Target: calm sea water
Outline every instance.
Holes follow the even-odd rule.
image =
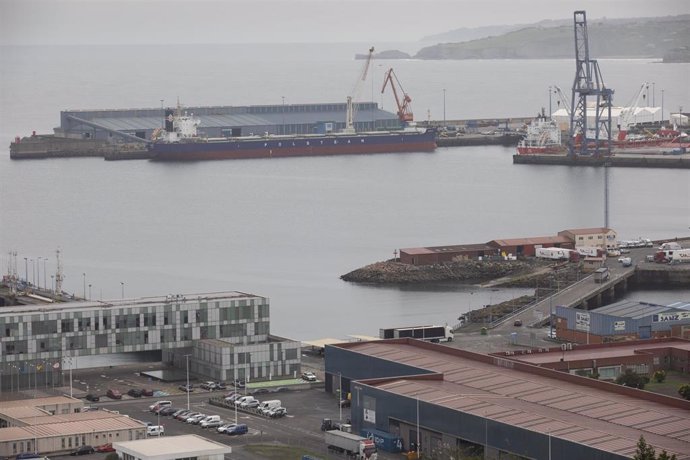
[[[18,251],[19,273],[25,274],[24,259],[50,258],[38,264],[41,282],[55,270],[55,248],[62,249],[66,290],[97,299],[121,298],[136,296],[235,290],[271,297],[273,333],[297,339],[377,334],[380,327],[428,323],[455,323],[458,316],[471,308],[516,297],[531,290],[487,290],[443,285],[420,288],[389,288],[352,285],[339,280],[340,275],[371,262],[387,259],[400,247],[483,242],[496,238],[551,235],[564,228],[604,225],[603,173],[600,169],[512,165],[512,149],[500,147],[444,148],[431,153],[323,158],[271,159],[179,164],[71,159],[10,162],[8,145],[16,135],[51,132],[59,123],[59,110],[161,106],[179,101],[189,105],[239,105],[288,103],[339,102],[354,91],[392,111],[392,95],[379,93],[383,72],[392,66],[412,99],[416,119],[443,119],[444,93],[447,119],[529,116],[548,105],[548,85],[570,88],[574,72],[573,61],[374,61],[371,80],[353,89],[363,63],[352,58],[368,46],[350,45],[286,45],[146,47],[4,47],[0,54],[0,155],[0,259],[4,273],[9,251]],[[610,224],[623,238],[680,236],[690,234],[690,173],[686,170],[614,169],[610,169]],[[661,106],[662,89],[666,113],[681,106],[690,107],[690,65],[638,60],[599,60],[603,75],[621,105],[629,103],[643,81],[655,82],[650,98]],[[690,290],[633,294],[657,301],[690,300]],[[36,265],[26,265],[31,279]]]

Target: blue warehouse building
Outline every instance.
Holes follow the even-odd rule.
[[[419,448],[423,455],[439,458],[457,457],[460,451],[490,459],[513,458],[577,460],[585,458],[615,460],[633,457],[640,435],[657,449],[677,454],[678,459],[690,459],[690,431],[678,427],[690,427],[690,402],[654,394],[494,356],[483,355],[411,339],[386,340],[327,345],[325,349],[326,391],[351,396],[351,429],[359,434],[385,433],[384,438],[400,439],[404,450]]]

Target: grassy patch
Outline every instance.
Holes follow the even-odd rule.
[[[690,376],[686,374],[682,374],[675,371],[667,371],[666,379],[661,383],[656,383],[653,379],[646,385],[644,389],[653,392],[679,398],[678,389],[681,385],[690,383]]]
[[[247,445],[244,450],[268,460],[301,460],[303,455],[310,455],[316,457],[318,456],[310,451],[300,447],[278,445],[257,444],[253,445]]]

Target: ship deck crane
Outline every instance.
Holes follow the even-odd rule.
[[[350,94],[347,98],[346,119],[344,132],[349,133],[354,133],[354,114],[353,99],[357,98],[361,90],[362,84],[366,79],[371,62],[372,61],[375,48],[371,47],[370,49],[361,73],[354,86]]]
[[[644,82],[640,88],[640,89],[634,98],[632,103],[622,110],[619,120],[618,129],[619,129],[618,140],[621,141],[625,139],[629,127],[639,106],[640,101],[644,96],[645,90],[649,88],[649,82]]]
[[[559,107],[561,103],[563,107],[566,111],[566,113],[570,118],[572,110],[570,104],[567,100],[564,93],[563,92],[559,86],[555,85],[554,86],[555,92],[558,96],[558,98],[557,102],[559,105]]]
[[[394,72],[393,68],[390,68],[385,76],[381,92],[383,94],[389,82],[392,89],[398,111],[397,114],[400,121],[405,124],[413,121],[413,114],[411,111],[411,99],[409,95],[405,93],[399,80]],[[396,83],[401,92],[402,98],[399,97],[396,87]]]
[[[611,105],[614,90],[605,87],[597,61],[589,58],[588,37],[586,15],[585,11],[574,11],[576,74],[572,89],[572,110],[570,118],[569,141],[569,156],[590,155],[600,156],[602,153],[610,155],[611,151]],[[588,128],[587,105],[588,97],[596,97],[594,127],[592,127],[593,138],[588,139]],[[602,136],[607,136],[603,140]]]

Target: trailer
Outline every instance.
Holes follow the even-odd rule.
[[[436,343],[444,341],[449,342],[453,341],[454,335],[452,328],[448,326],[413,326],[411,327],[405,327],[380,329],[379,336],[382,339],[413,338]]]
[[[579,256],[578,252],[568,249],[551,247],[543,248],[536,248],[535,257],[540,258],[554,260],[568,260],[575,261],[579,260]]]
[[[605,254],[604,249],[598,247],[584,246],[574,248],[580,256],[597,257],[603,257]]]
[[[681,249],[672,252],[669,263],[673,264],[682,263],[690,263],[690,249]]]
[[[378,456],[376,446],[373,440],[350,433],[338,430],[325,431],[324,438],[329,451],[336,452],[358,460],[376,460]]]

